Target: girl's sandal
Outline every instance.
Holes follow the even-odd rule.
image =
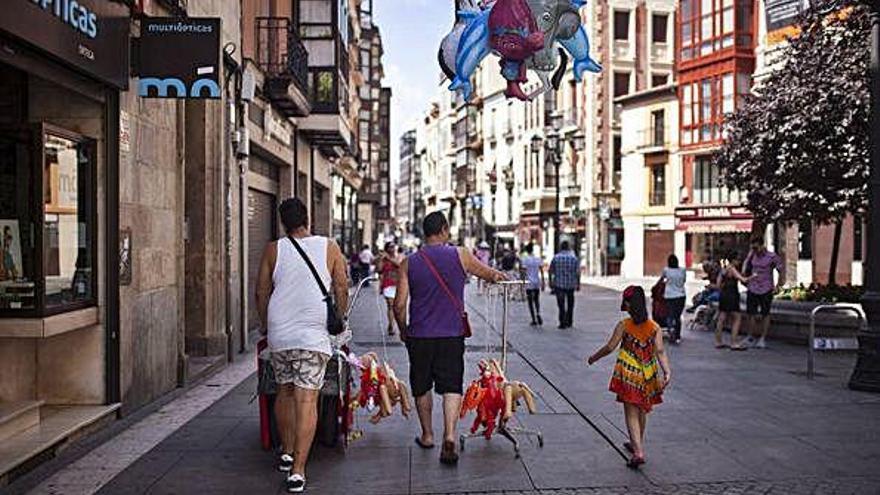
[[[627,463],[627,466],[632,469],[638,469],[641,465],[645,464],[645,460],[644,456],[638,456],[634,454]]]
[[[747,347],[741,345],[737,345],[733,346],[734,345],[730,346],[730,348],[731,351],[746,351],[747,349]]]

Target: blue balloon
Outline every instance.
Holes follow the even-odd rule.
[[[488,21],[490,10],[482,11],[463,11],[458,14],[466,21],[466,26],[460,38],[456,52],[455,65],[455,77],[449,87],[451,91],[461,91],[462,97],[466,100],[470,100],[473,90],[470,79],[476,69],[485,57],[490,53]]]

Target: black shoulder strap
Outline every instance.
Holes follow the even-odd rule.
[[[291,242],[297,251],[303,259],[309,268],[315,279],[321,291],[325,298],[330,296],[327,290],[309,257],[307,255],[299,244],[292,236],[288,236],[288,238]]]

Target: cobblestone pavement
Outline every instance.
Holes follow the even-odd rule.
[[[683,344],[669,348],[676,381],[649,419],[646,447],[648,462],[638,472],[625,468],[621,444],[626,438],[620,407],[607,390],[613,357],[588,368],[583,359],[606,340],[619,315],[618,292],[589,286],[577,295],[574,330],[555,329],[555,303],[548,293],[542,297],[545,326],[529,327],[526,306],[518,301],[510,305],[508,377],[529,383],[537,395],[538,414],[517,417],[524,426],[544,431],[545,445],[541,448],[532,440],[522,440],[521,457],[516,458],[510,445],[501,438],[468,440],[457,469],[445,469],[437,461],[437,449],[426,451],[413,446],[419,423],[396,414],[373,426],[362,411],[356,415],[364,436],[346,449],[315,449],[308,468],[309,493],[370,495],[449,494],[627,495],[806,494],[880,494],[880,396],[846,390],[844,384],[852,366],[853,354],[819,354],[816,367],[823,375],[810,382],[800,375],[806,354],[804,348],[772,342],[769,350],[735,353],[714,350],[710,334],[686,331]],[[133,428],[47,479],[33,494],[258,494],[283,492],[283,477],[274,469],[274,456],[260,448],[257,404],[250,401],[257,382],[253,374],[220,398],[187,398],[200,404],[191,420],[172,425],[160,435],[144,425],[168,419],[160,414]],[[385,335],[384,301],[371,288],[354,312],[355,352],[375,351],[403,377],[408,375],[406,352],[399,339]],[[499,300],[468,293],[474,337],[467,342],[466,380],[473,378],[476,362],[483,357],[498,357],[501,325]],[[179,407],[173,401],[162,408],[166,415]],[[440,425],[440,408],[436,405],[434,425]],[[470,424],[470,417],[461,423],[462,430]]]
[[[645,487],[619,487],[520,491],[486,492],[464,492],[444,495],[635,495],[666,495],[670,494],[685,495],[823,495],[827,494],[842,495],[847,494],[858,495],[879,493],[877,480],[865,478],[820,479],[800,479],[772,481],[749,481],[668,485]]]

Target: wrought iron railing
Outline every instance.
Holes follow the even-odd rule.
[[[308,93],[308,76],[309,72],[308,53],[290,19],[283,17],[258,17],[255,21],[256,25],[257,43],[256,51],[257,63],[265,74],[270,77],[290,77],[300,90],[304,93]]]

